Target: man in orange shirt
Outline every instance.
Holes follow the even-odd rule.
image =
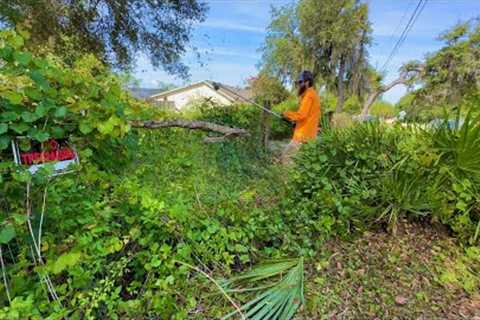
[[[309,71],[303,71],[300,75],[298,80],[296,83],[298,87],[298,94],[300,98],[300,106],[298,111],[294,112],[284,112],[283,116],[287,119],[295,122],[295,128],[293,137],[290,143],[286,147],[282,155],[281,161],[285,164],[289,163],[293,154],[300,148],[301,144],[316,138],[318,133],[320,113],[320,99],[313,86],[313,74]]]

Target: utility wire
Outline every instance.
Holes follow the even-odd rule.
[[[407,34],[409,33],[418,19],[419,17],[422,13],[427,4],[427,1],[429,0],[425,0],[421,8],[420,9],[419,13],[418,13],[413,22],[410,26],[409,31],[408,29]],[[405,42],[405,39],[404,40]],[[403,42],[402,43],[403,45]]]
[[[413,12],[410,18],[402,32],[399,38],[395,44],[390,54],[381,69],[381,73],[382,71],[383,73],[395,54],[396,54],[400,46],[404,41],[404,39],[410,26],[414,20],[424,0],[419,0],[416,7]]]
[[[397,37],[397,35],[400,30],[400,28],[403,24],[409,12],[413,5],[415,0],[410,0],[408,5],[405,10],[402,16],[392,34],[390,38],[390,40],[392,40]]]
[[[405,41],[409,33],[418,19],[418,18],[426,6],[427,0],[419,0],[417,5],[408,22],[399,38],[387,59],[381,69],[381,72],[384,72],[394,56],[398,51]]]

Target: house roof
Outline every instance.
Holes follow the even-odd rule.
[[[245,99],[251,99],[252,97],[251,91],[248,89],[244,89],[230,86],[220,83],[207,80],[197,82],[186,86],[177,88],[156,94],[150,95],[149,99],[161,98],[177,93],[185,91],[201,86],[205,85],[209,87],[227,99],[232,102],[241,102]]]
[[[127,87],[129,88],[125,88],[136,98],[141,99],[146,99],[151,96],[165,91],[165,89],[157,88],[145,88],[131,87]]]

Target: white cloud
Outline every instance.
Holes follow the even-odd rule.
[[[259,59],[261,55],[254,50],[250,51],[235,50],[235,48],[215,47],[211,47],[213,48],[204,48],[199,50],[205,53],[205,54],[214,55],[228,56],[233,57],[240,57],[252,59]]]
[[[266,32],[264,27],[253,26],[239,22],[232,22],[224,20],[208,20],[203,23],[200,24],[199,27],[205,27],[223,29],[241,31],[257,33],[262,33],[262,34]]]

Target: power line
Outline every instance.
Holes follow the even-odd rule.
[[[410,32],[416,22],[426,6],[428,0],[425,0],[419,12],[415,18],[413,22],[410,26],[409,30],[407,31],[407,35]],[[405,40],[405,39],[403,40],[404,42]],[[404,37],[406,38],[406,36]],[[403,45],[403,42],[402,43]]]
[[[392,40],[397,37],[396,36],[400,29],[404,21],[414,2],[414,0],[410,0],[408,5],[405,10],[399,22],[393,32],[390,38],[390,40]]]
[[[424,0],[419,0],[416,7],[413,12],[410,18],[402,32],[399,38],[395,44],[390,54],[381,69],[381,72],[384,72],[386,68],[395,54],[396,54],[401,43],[403,43],[405,37],[409,28],[418,12]]]
[[[417,5],[401,35],[381,69],[381,72],[385,71],[387,66],[388,66],[394,56],[398,51],[405,41],[409,33],[418,19],[418,18],[424,9],[428,0],[419,0]]]

